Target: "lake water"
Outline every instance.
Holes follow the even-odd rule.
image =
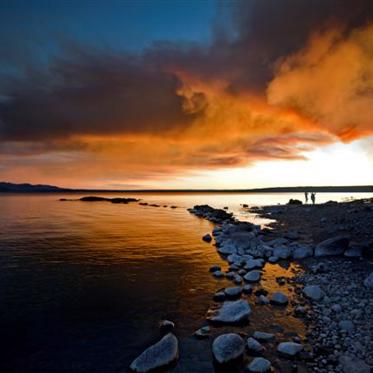
[[[226,280],[215,280],[208,272],[210,265],[217,263],[226,266],[212,245],[203,242],[200,237],[213,229],[212,224],[187,213],[186,208],[198,204],[209,204],[215,207],[227,206],[241,219],[263,223],[240,206],[244,203],[251,205],[283,203],[292,198],[302,198],[295,194],[213,194],[175,193],[155,194],[146,193],[130,195],[165,207],[141,206],[137,203],[125,205],[102,202],[60,202],[59,198],[79,198],[79,195],[0,195],[0,314],[1,348],[0,371],[9,373],[48,372],[84,372],[97,373],[124,372],[132,360],[146,347],[159,338],[158,322],[165,318],[176,322],[175,333],[181,341],[181,359],[172,372],[214,372],[210,349],[211,340],[198,341],[192,337],[193,332],[204,324],[208,308],[213,305],[212,296],[215,291],[227,285]],[[269,310],[269,306],[254,307],[251,323],[243,329],[249,333],[253,330],[272,331],[281,326],[286,330],[280,333],[286,339],[286,333],[296,332],[302,336],[305,332],[303,324],[282,309]],[[293,271],[302,270],[295,266],[284,268],[278,265],[266,265],[262,286],[272,291],[280,289],[274,278],[280,275],[291,276]],[[317,194],[318,201],[339,200],[352,195],[334,194]],[[213,335],[236,328],[214,328]],[[281,290],[291,295],[291,291],[282,286]],[[248,296],[249,302],[253,305],[253,296]],[[369,196],[359,193],[357,197]]]

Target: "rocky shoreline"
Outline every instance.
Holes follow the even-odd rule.
[[[215,278],[224,278],[233,282],[232,286],[217,291],[213,298],[216,303],[207,314],[208,324],[196,331],[195,336],[200,339],[210,338],[213,325],[224,325],[226,332],[214,336],[211,347],[214,363],[218,368],[227,367],[233,371],[264,372],[344,372],[369,373],[373,364],[373,327],[371,319],[373,308],[373,264],[363,256],[370,257],[369,232],[373,235],[369,228],[373,220],[373,203],[371,199],[352,204],[324,204],[332,208],[347,212],[354,208],[355,219],[345,219],[343,227],[328,227],[329,232],[338,233],[327,237],[321,231],[333,213],[326,210],[324,205],[314,206],[293,205],[289,206],[271,206],[249,210],[266,218],[277,219],[270,226],[265,228],[246,222],[237,221],[231,213],[205,205],[196,206],[188,211],[215,224],[212,234],[207,233],[202,239],[209,243],[213,241],[219,253],[229,266],[225,272],[219,265],[211,266],[210,271]],[[243,327],[252,316],[253,309],[245,296],[255,297],[255,305],[286,308],[307,325],[308,334],[302,338],[296,335],[277,341],[275,335],[264,330],[258,330],[248,335]],[[140,370],[134,362],[131,367],[134,371],[142,372],[168,365],[178,357],[177,339],[172,334],[161,340],[174,341],[163,349],[156,344],[144,351]],[[289,279],[278,277],[276,281],[294,293],[290,301],[283,291],[270,292],[260,285],[265,265],[281,265],[292,261],[300,262],[304,269]],[[312,226],[314,219],[319,219],[320,231],[316,231]],[[262,354],[272,348],[271,356],[279,357],[271,360]],[[155,360],[150,358],[154,349],[161,352]],[[307,222],[298,223],[301,214],[307,214]],[[363,222],[355,220],[362,215],[366,218]],[[164,365],[159,360],[159,356],[164,356]],[[367,232],[362,241],[361,232]],[[229,326],[234,327],[234,332],[229,330]],[[337,214],[336,225],[340,222]],[[282,360],[289,361],[284,366]],[[320,209],[324,216],[319,217]],[[358,229],[351,227],[352,222]]]

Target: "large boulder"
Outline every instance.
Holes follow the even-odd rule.
[[[176,337],[171,333],[169,333],[156,343],[148,348],[131,363],[130,369],[135,372],[144,373],[148,372],[152,370],[166,366],[174,361],[178,358],[179,354],[178,345],[178,341]]]
[[[241,299],[236,301],[228,301],[224,302],[222,306],[216,311],[215,315],[210,318],[211,322],[227,324],[235,324],[240,323],[246,321],[249,317],[251,313],[251,308],[246,300]]]
[[[315,251],[315,256],[327,256],[342,255],[347,249],[349,245],[349,238],[344,236],[337,236],[339,237],[334,237],[321,242],[316,246]]]
[[[270,371],[271,367],[271,362],[268,360],[261,357],[256,357],[247,367],[248,371],[254,373],[265,373]]]
[[[373,271],[364,281],[364,286],[370,289],[373,289]]]
[[[221,364],[229,362],[238,358],[243,355],[245,347],[245,343],[243,339],[237,334],[233,333],[224,334],[219,336],[213,341],[212,348],[213,355],[217,362]]]
[[[307,285],[309,286],[304,287],[303,292],[306,297],[314,301],[318,301],[322,299],[324,294],[323,293],[321,289],[318,285]]]
[[[298,343],[292,342],[283,342],[278,345],[277,350],[280,354],[285,356],[288,357],[293,357],[300,353],[303,349],[303,345]]]

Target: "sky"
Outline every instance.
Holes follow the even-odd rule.
[[[184,0],[87,0],[65,1],[0,0],[0,181],[40,183],[82,188],[138,189],[151,188],[225,189],[312,185],[356,185],[373,184],[373,22],[373,2],[369,0]]]

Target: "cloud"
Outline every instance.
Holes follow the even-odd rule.
[[[18,77],[14,73],[1,77],[0,106],[0,159],[3,166],[2,175],[9,177],[30,172],[41,177],[82,178],[92,183],[104,175],[109,180],[123,180],[135,186],[137,178],[148,179],[179,172],[249,165],[259,160],[281,159],[290,160],[303,159],[305,152],[341,138],[347,140],[372,133],[372,30],[373,2],[365,0],[282,0],[250,0],[231,3],[231,20],[221,27],[218,19],[214,38],[210,44],[157,42],[139,54],[90,47],[71,43],[47,64],[27,66]]]
[[[278,67],[277,74],[268,86],[268,96],[270,104],[294,109],[320,123],[332,133],[337,135],[344,140],[349,140],[373,133],[373,24],[357,29],[345,35],[338,29],[314,35],[307,46],[300,51],[284,59]]]

